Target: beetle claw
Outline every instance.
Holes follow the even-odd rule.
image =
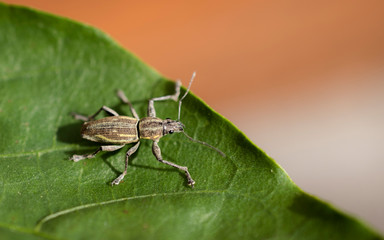
[[[112,186],[117,185],[118,185],[123,178],[124,178],[125,174],[124,173],[122,174],[114,180],[111,182],[111,184]]]
[[[190,188],[194,188],[195,181],[192,179],[188,179],[188,185],[192,187]]]
[[[74,156],[70,157],[70,160],[76,162],[77,162],[86,158],[84,155],[72,155]]]

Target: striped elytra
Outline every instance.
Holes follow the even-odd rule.
[[[121,145],[139,141],[138,131],[137,127],[139,120],[131,117],[125,116],[112,116],[100,119],[87,122],[84,123],[81,130],[82,137],[88,140],[96,142]]]

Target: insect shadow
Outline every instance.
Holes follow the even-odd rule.
[[[80,131],[82,124],[81,122],[75,122],[77,123],[73,123],[59,127],[56,136],[57,134],[57,140],[61,142],[75,144],[79,144],[85,146],[95,146],[99,145],[92,142],[84,140],[86,139],[81,138]]]

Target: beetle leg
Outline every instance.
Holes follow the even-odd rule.
[[[132,115],[137,119],[140,119],[137,113],[133,107],[133,106],[126,96],[122,90],[118,90],[117,94],[118,96],[122,101],[124,103],[128,105],[129,105]]]
[[[190,185],[193,189],[195,183],[190,174],[187,167],[183,166],[180,166],[171,162],[166,161],[162,159],[160,147],[158,145],[158,139],[157,141],[153,141],[152,151],[158,161],[165,164],[169,165],[185,172],[187,179],[189,187]]]
[[[74,155],[69,159],[75,162],[77,162],[81,160],[86,159],[92,158],[96,156],[96,154],[102,151],[106,151],[110,152],[111,151],[115,151],[125,146],[126,145],[109,145],[105,146],[102,146],[95,151],[95,152],[91,154],[78,155]]]
[[[140,144],[140,142],[137,142],[136,144],[127,151],[125,161],[125,169],[123,173],[113,181],[112,181],[111,185],[118,185],[120,182],[124,177],[127,173],[128,163],[129,157],[134,153],[135,153],[138,148]]]
[[[177,81],[175,85],[175,92],[173,95],[169,95],[155,98],[153,98],[149,100],[148,111],[147,115],[150,117],[156,117],[156,112],[154,106],[154,101],[158,101],[171,100],[177,101],[180,94],[181,81]]]
[[[90,121],[94,120],[95,117],[102,111],[104,111],[109,114],[113,116],[119,116],[119,114],[117,112],[106,106],[102,106],[96,113],[90,116],[86,116],[75,113],[71,113],[72,116],[76,119],[81,120],[87,122],[85,121]]]

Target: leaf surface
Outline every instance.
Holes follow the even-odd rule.
[[[186,132],[194,138],[207,142],[227,153],[225,158],[207,147],[191,142],[179,133],[163,137],[159,143],[166,160],[188,167],[196,183],[194,190],[188,187],[183,173],[157,162],[151,151],[151,141],[143,140],[139,149],[132,157],[127,175],[120,185],[111,187],[109,183],[123,171],[125,154],[129,146],[112,153],[99,153],[96,158],[84,160],[77,163],[69,161],[71,154],[92,153],[100,145],[81,139],[80,134],[81,122],[69,116],[73,111],[88,115],[95,113],[101,106],[106,105],[123,115],[130,115],[129,108],[121,103],[115,94],[117,89],[123,89],[141,117],[146,116],[147,99],[174,93],[174,84],[122,48],[99,30],[65,19],[28,9],[0,4],[0,207],[0,239],[281,239],[383,239],[379,235],[354,219],[300,190],[280,167],[233,125],[192,94],[184,100],[181,119],[186,126]],[[177,119],[177,102],[167,101],[155,103],[158,117]]]

